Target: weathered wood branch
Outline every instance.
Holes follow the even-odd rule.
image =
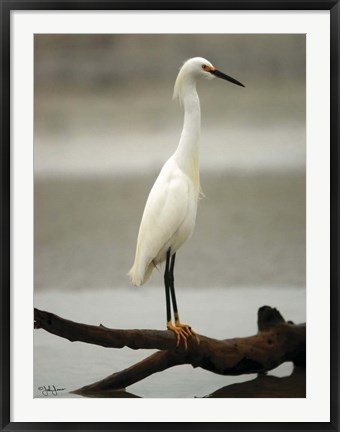
[[[72,392],[73,393],[83,395],[92,396],[105,393],[104,394],[108,395],[113,391],[119,389],[123,389],[157,372],[160,372],[171,367],[186,363],[184,359],[170,351],[159,351],[132,366],[122,371],[113,374],[99,381],[81,388]]]
[[[98,345],[111,348],[119,348],[128,347],[132,349],[157,349],[162,350],[176,347],[176,338],[173,332],[169,331],[143,329],[131,330],[109,329],[101,324],[98,326],[83,324],[64,319],[52,313],[34,308],[34,326],[36,329],[41,328],[51,333],[69,340],[72,342],[77,341]]]
[[[194,367],[199,367],[223,375],[236,375],[254,373],[263,373],[272,369],[286,361],[292,361],[295,365],[304,366],[306,351],[306,329],[305,324],[296,325],[290,322],[286,322],[277,310],[268,306],[264,306],[258,310],[258,334],[248,337],[219,340],[200,335],[200,344],[193,338],[189,339],[187,351],[183,346],[176,348],[176,337],[171,331],[145,330],[126,330],[110,329],[103,326],[93,326],[69,321],[51,313],[34,309],[35,328],[42,328],[51,333],[72,341],[80,341],[106,347],[121,348],[125,346],[135,349],[156,349],[163,350],[120,372],[114,374],[98,382],[80,389],[75,393],[92,395],[101,392],[107,392],[117,389],[124,388],[153,374],[174,366],[184,364],[190,364]]]
[[[221,388],[206,396],[208,398],[306,398],[306,372],[305,368],[295,367],[291,375],[282,377],[260,374],[254,379],[240,383],[235,383]]]

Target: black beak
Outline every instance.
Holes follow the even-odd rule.
[[[216,69],[212,70],[209,72],[217,77],[221,78],[239,86],[244,87],[245,87],[243,84],[231,77]]]

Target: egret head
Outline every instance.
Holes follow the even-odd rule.
[[[216,69],[209,61],[201,57],[195,57],[186,61],[181,68],[177,77],[174,89],[174,98],[178,98],[181,99],[181,95],[185,82],[195,82],[198,78],[212,79],[216,77],[223,79],[237,85],[244,87],[242,83]]]
[[[189,76],[196,79],[203,78],[208,79],[212,79],[213,75],[209,72],[215,70],[215,67],[207,60],[201,57],[196,57],[190,59],[185,62],[181,69],[185,75]]]

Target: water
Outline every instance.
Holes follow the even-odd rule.
[[[193,237],[180,250],[176,265],[176,275],[181,286],[208,287],[251,286],[305,286],[305,177],[301,174],[292,172],[280,174],[228,175],[202,175],[202,184],[206,197],[199,202],[197,222]],[[151,176],[71,179],[36,179],[35,186],[35,290],[53,289],[62,290],[109,287],[116,288],[128,286],[126,275],[133,262],[138,229],[146,198],[156,175]],[[150,284],[155,287],[160,281],[159,276],[152,278]]]

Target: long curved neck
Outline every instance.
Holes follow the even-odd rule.
[[[198,181],[199,155],[199,145],[201,120],[200,105],[199,98],[196,89],[196,80],[192,79],[191,80],[187,79],[182,84],[181,95],[181,99],[184,106],[184,122],[179,144],[174,156],[175,156],[177,162],[184,171],[196,177],[195,181]]]

